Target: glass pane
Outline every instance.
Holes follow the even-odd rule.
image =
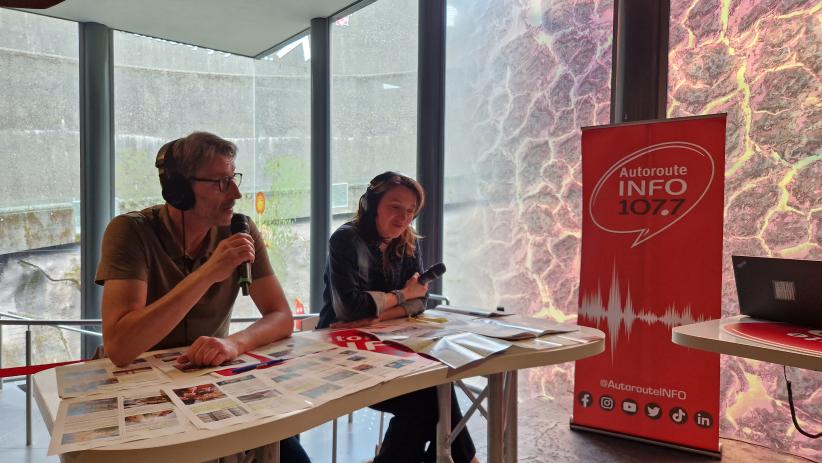
[[[801,1],[772,4],[764,2],[714,1],[693,2],[671,1],[668,113],[673,117],[727,112],[726,154],[723,307],[723,316],[737,315],[739,310],[730,256],[736,254],[822,260],[822,143],[820,133],[822,86],[818,45],[822,43],[821,14],[818,2]],[[756,442],[769,447],[780,441],[781,449],[813,459],[819,455],[819,448],[798,433],[786,433],[792,426],[790,416],[783,407],[771,408],[772,403],[785,403],[784,383],[772,380],[783,373],[777,365],[749,361],[731,356],[722,356],[723,394],[720,429],[722,436]],[[807,370],[793,369],[794,396],[807,398],[806,407],[822,385],[822,375]]]
[[[236,170],[244,174],[241,190],[244,197],[237,202],[236,211],[249,215],[259,226],[267,243],[272,263],[293,309],[297,299],[307,300],[310,152],[308,111],[310,106],[309,60],[299,50],[272,56],[265,60],[256,60],[192,46],[115,31],[114,36],[115,123],[116,131],[115,195],[118,214],[163,203],[155,160],[157,151],[166,142],[198,130],[212,132],[235,143],[238,148]],[[255,316],[259,314],[249,297],[237,297],[233,316]]]
[[[0,92],[0,134],[3,140],[0,153],[4,166],[0,171],[0,305],[0,311],[41,319],[75,319],[80,317],[80,176],[78,27],[76,23],[0,8]],[[79,335],[53,328],[33,329],[33,361],[37,363],[80,357]],[[3,366],[25,364],[25,327],[4,327],[3,332]]]
[[[447,4],[445,210],[444,261],[450,270],[444,275],[444,292],[453,304],[486,307],[504,306],[507,310],[562,321],[576,319],[581,225],[580,127],[609,123],[613,2],[555,1],[524,5],[514,1],[449,0]],[[568,365],[533,370],[527,379],[531,393],[555,397],[571,389],[572,371]]]
[[[310,38],[306,36],[290,46],[262,60],[255,60],[255,115],[256,159],[253,191],[265,194],[264,211],[255,217],[269,246],[269,257],[289,299],[293,311],[308,313],[310,252],[310,70]]]
[[[416,173],[416,129],[418,4],[417,0],[380,0],[335,22],[331,27],[332,108],[331,112],[333,229],[351,218],[357,207],[358,200],[373,177],[387,170],[399,171],[413,177]]]
[[[196,131],[209,131],[233,142],[238,145],[237,171],[250,175],[253,171],[254,159],[253,60],[191,46],[114,31],[115,178],[116,214],[137,210],[162,202],[158,173],[154,163],[157,151],[166,142]],[[241,208],[249,211],[250,201],[241,201]],[[249,185],[244,182],[242,190],[246,192]]]

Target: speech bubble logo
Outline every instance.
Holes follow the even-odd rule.
[[[687,142],[675,141],[655,144],[640,149],[622,158],[602,175],[594,187],[588,206],[589,215],[597,227],[609,233],[638,235],[630,247],[635,247],[667,230],[686,216],[701,202],[711,185],[715,174],[715,163],[709,152],[703,146]]]

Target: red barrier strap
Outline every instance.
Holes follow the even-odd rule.
[[[74,361],[69,361],[46,364],[33,365],[0,369],[0,378],[35,374],[36,373],[45,370],[63,365],[83,362],[87,360],[72,360]]]

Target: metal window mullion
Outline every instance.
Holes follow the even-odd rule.
[[[102,289],[93,283],[99,258],[103,233],[114,212],[114,176],[113,65],[112,30],[107,26],[96,23],[79,23],[80,98],[81,206],[81,318],[100,318]],[[81,357],[88,358],[100,343],[99,338],[82,335]]]
[[[318,313],[322,306],[322,295],[324,287],[323,276],[331,225],[331,169],[330,144],[331,138],[330,129],[330,24],[328,18],[313,18],[311,22],[310,36],[311,56],[311,210],[310,237],[310,297],[309,312]]]
[[[445,86],[446,8],[446,0],[419,0],[418,53],[417,161],[417,178],[426,192],[426,205],[417,219],[418,232],[425,238],[422,248],[423,260],[427,266],[443,260],[444,161]],[[442,280],[435,280],[430,285],[431,292],[442,293]]]
[[[666,118],[670,11],[670,1],[646,0],[616,0],[614,6],[614,32],[612,58],[612,78],[611,123],[615,123],[645,120],[662,119]]]

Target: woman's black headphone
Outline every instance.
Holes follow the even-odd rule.
[[[159,176],[162,189],[162,196],[172,206],[182,211],[189,210],[194,207],[196,198],[193,189],[189,180],[179,172],[177,163],[173,152],[175,144],[182,139],[177,139],[163,145],[158,152],[155,164],[159,171]]]
[[[385,182],[400,175],[393,171],[387,171],[378,175],[371,180],[366,190],[362,195],[359,202],[360,208],[369,215],[376,215],[379,199],[381,198],[382,194],[376,192]]]

